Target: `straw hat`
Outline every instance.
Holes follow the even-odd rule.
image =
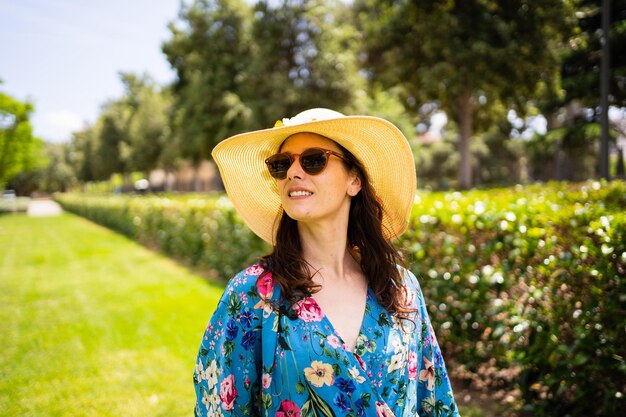
[[[221,142],[213,149],[212,156],[218,166],[228,195],[238,213],[253,232],[269,243],[274,245],[274,241],[281,204],[275,179],[271,177],[264,162],[266,158],[276,153],[283,141],[295,133],[310,132],[324,136],[338,143],[354,155],[366,169],[371,184],[384,208],[383,227],[386,238],[391,239],[401,235],[407,226],[416,188],[416,175],[413,155],[406,138],[396,126],[384,119],[368,116],[346,116],[333,110],[318,108],[304,111],[294,117],[277,122],[275,127],[236,135]]]

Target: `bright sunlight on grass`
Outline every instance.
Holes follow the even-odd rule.
[[[207,321],[222,290],[209,284],[187,270],[115,233],[70,214],[54,217],[32,218],[18,214],[0,216],[0,409],[3,416],[187,416],[193,414],[194,398],[192,374],[196,352]]]

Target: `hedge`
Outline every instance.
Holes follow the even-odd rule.
[[[150,196],[109,195],[99,196],[76,194],[60,194],[54,197],[63,208],[117,231],[150,247],[157,248],[166,254],[204,271],[212,278],[223,282],[269,250],[266,244],[250,232],[243,222],[236,214],[229,199],[222,195]]]
[[[460,377],[473,388],[488,393],[490,399],[505,405],[500,415],[523,416],[603,416],[626,415],[626,361],[626,181],[596,182],[580,184],[554,183],[481,191],[441,193],[418,192],[409,229],[398,242],[410,267],[419,278],[430,306],[430,313],[452,374]],[[149,197],[60,195],[57,200],[68,210],[75,212],[208,271],[215,277],[224,281],[270,248],[249,232],[225,196]]]

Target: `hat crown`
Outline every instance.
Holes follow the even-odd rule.
[[[313,109],[309,109],[297,114],[291,118],[283,118],[282,122],[284,126],[293,126],[312,122],[317,121],[335,119],[345,117],[343,114],[333,110],[324,108],[315,108]]]

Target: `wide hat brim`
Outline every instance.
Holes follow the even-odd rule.
[[[353,154],[365,168],[371,184],[383,207],[383,231],[386,239],[392,239],[401,235],[407,227],[416,189],[416,176],[413,154],[403,133],[394,125],[385,119],[369,116],[345,116],[334,112],[338,117],[270,128],[236,135],[221,142],[214,148],[212,155],[219,169],[227,193],[237,212],[252,231],[268,243],[275,244],[278,215],[281,211],[281,203],[275,179],[271,177],[264,162],[266,158],[276,153],[283,142],[294,133],[308,132],[319,134],[335,141]]]

